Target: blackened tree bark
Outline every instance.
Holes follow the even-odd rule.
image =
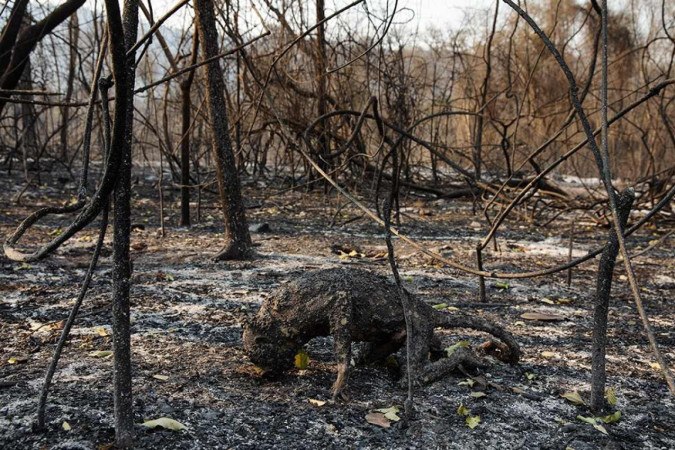
[[[130,448],[133,440],[133,428],[130,323],[130,280],[132,271],[129,248],[130,241],[131,157],[134,77],[135,73],[134,54],[127,55],[127,50],[133,46],[137,37],[138,15],[138,0],[125,0],[123,24],[119,11],[117,0],[106,0],[110,52],[112,57],[116,99],[111,152],[119,152],[121,161],[114,193],[113,271],[112,327],[114,355],[114,412],[116,436],[116,447],[121,448]]]
[[[79,38],[79,23],[77,13],[71,16],[69,27],[69,43],[70,47],[69,56],[69,63],[66,84],[66,94],[64,98],[65,105],[61,108],[62,122],[60,137],[63,162],[67,162],[69,119],[69,109],[67,105],[71,100],[73,95],[75,74],[78,62],[77,59],[77,49]]]
[[[20,142],[20,146],[22,150],[24,174],[27,183],[30,179],[28,173],[30,169],[28,163],[31,152],[33,155],[37,179],[39,183],[40,177],[38,147],[38,137],[36,131],[37,114],[34,106],[27,102],[15,106],[19,111],[22,127],[22,136]],[[29,91],[33,89],[30,55],[27,59],[24,69],[18,84],[20,89]],[[30,100],[29,96],[19,96],[24,100]]]
[[[602,253],[599,264],[596,289],[594,316],[592,351],[591,409],[597,413],[601,412],[605,406],[604,396],[606,380],[606,367],[605,358],[606,354],[608,310],[614,269],[619,249],[618,239],[615,230],[611,228],[608,242]],[[636,196],[632,189],[627,189],[617,198],[617,207],[622,230],[626,227],[631,207]]]
[[[229,135],[227,110],[224,98],[224,82],[219,60],[217,59],[206,66],[206,80],[208,113],[212,129],[212,145],[224,218],[225,247],[216,255],[215,260],[241,259],[249,256],[252,252],[252,245],[245,215],[245,211],[231,139]],[[218,55],[218,36],[215,23],[213,0],[195,0],[195,8],[204,60]]]
[[[189,186],[190,182],[190,140],[191,118],[191,88],[194,80],[195,70],[188,72],[186,77],[180,83],[181,91],[182,133],[181,142],[181,214],[180,225],[190,227],[190,190]],[[199,46],[199,32],[195,23],[195,31],[193,37],[193,44],[190,65],[194,65],[197,61]]]
[[[15,44],[23,22],[23,18],[27,8],[28,0],[17,0],[14,4],[8,20],[0,36],[0,80],[9,66],[12,56],[12,50]]]
[[[320,118],[328,112],[327,93],[327,80],[326,75],[327,57],[324,19],[325,21],[325,7],[324,0],[316,0],[316,22],[319,23],[317,30],[317,38],[316,42],[317,46],[316,63],[315,67],[317,80],[317,114]],[[319,134],[319,149],[318,162],[320,166],[324,171],[328,171],[328,156],[330,152],[329,142],[327,130],[328,120],[322,119],[317,126],[317,131]],[[324,182],[324,187],[328,189],[328,184]]]
[[[23,2],[19,1],[20,9],[13,8],[12,15],[0,39],[0,68],[5,68],[0,73],[0,88],[7,90],[13,90],[17,85],[28,61],[28,57],[40,40],[66,19],[84,4],[85,0],[67,0],[56,8],[42,20],[33,25],[25,27],[16,35],[10,35],[10,28],[15,31],[16,25],[14,13],[21,14],[18,20],[20,26],[26,9],[25,5],[21,8]],[[5,98],[0,98],[0,112],[1,114],[7,102]],[[10,60],[5,64],[6,57]]]
[[[482,164],[483,160],[482,149],[482,143],[484,128],[484,115],[486,112],[482,110],[486,105],[489,89],[489,85],[492,68],[491,58],[492,46],[493,41],[496,31],[496,26],[500,2],[495,2],[495,13],[493,19],[492,28],[484,50],[484,59],[486,64],[485,69],[485,74],[480,91],[480,102],[479,106],[480,110],[475,123],[474,133],[475,137],[474,139],[473,160],[476,181],[480,181],[482,176]]]

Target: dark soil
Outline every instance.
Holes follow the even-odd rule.
[[[622,266],[617,264],[610,314],[608,384],[616,391],[621,420],[604,426],[607,435],[576,417],[593,415],[560,395],[577,390],[586,398],[590,380],[591,306],[597,261],[575,268],[572,286],[567,286],[564,272],[543,278],[513,281],[488,280],[488,299],[484,304],[477,301],[477,279],[446,268],[411,248],[397,243],[397,256],[406,287],[428,303],[440,303],[501,323],[517,337],[524,354],[519,366],[496,363],[485,373],[458,374],[415,392],[416,415],[407,428],[394,421],[389,429],[369,424],[364,417],[374,409],[402,405],[406,394],[388,367],[355,367],[348,386],[349,402],[329,401],[335,368],[331,338],[314,339],[307,348],[311,359],[306,370],[294,370],[275,380],[263,379],[241,351],[241,318],[254,313],[271,290],[308,270],[349,265],[388,275],[382,231],[335,195],[299,190],[275,192],[280,183],[248,183],[244,193],[250,206],[247,212],[251,224],[268,224],[252,234],[258,255],[250,261],[213,263],[210,258],[220,249],[218,210],[212,197],[207,195],[201,223],[188,230],[174,227],[178,220],[177,192],[166,191],[166,237],[158,236],[156,193],[142,175],[134,200],[133,262],[132,314],[135,422],[167,416],[187,426],[183,432],[137,427],[136,446],[143,449],[252,448],[399,448],[514,449],[675,448],[675,404],[656,368],[626,282]],[[93,225],[77,235],[46,260],[26,265],[0,259],[0,448],[109,448],[113,438],[111,359],[91,355],[96,350],[110,350],[110,244],[106,249],[55,376],[47,411],[48,431],[32,432],[37,397],[53,348],[88,265],[98,230]],[[566,260],[569,221],[577,220],[576,253],[583,254],[605,240],[607,228],[566,216],[543,229],[518,217],[505,225],[497,252],[491,245],[484,264],[493,270],[522,271],[551,267]],[[487,228],[467,202],[405,198],[402,218],[402,231],[450,258],[472,265],[471,250]],[[675,258],[672,236],[634,262],[655,333],[668,360],[675,361]],[[12,199],[24,188],[20,179],[3,174],[0,183],[0,236],[4,239],[20,220],[40,206],[59,203],[73,194],[73,187],[43,178],[46,184],[28,189],[17,206]],[[53,217],[33,229],[25,241],[27,246],[49,239],[58,227],[67,225],[69,217]],[[664,221],[658,228],[648,227],[629,239],[632,250],[643,249],[670,229]],[[465,339],[478,344],[486,336],[461,332],[443,334],[446,346]],[[526,312],[554,313],[565,319],[552,322],[525,320],[519,316]],[[457,410],[462,403],[481,421],[471,430]],[[319,407],[309,399],[327,401]]]

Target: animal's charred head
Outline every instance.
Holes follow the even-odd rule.
[[[254,319],[244,325],[243,342],[245,352],[253,363],[260,368],[264,370],[266,375],[275,375],[280,373],[293,367],[294,363],[294,358],[300,347],[296,340],[291,338],[277,326],[264,323]]]

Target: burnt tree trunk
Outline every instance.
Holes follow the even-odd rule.
[[[480,90],[480,94],[479,113],[476,119],[474,131],[474,140],[473,159],[475,180],[480,182],[482,175],[482,167],[483,161],[482,146],[482,142],[484,130],[485,111],[483,111],[486,105],[489,89],[489,85],[492,68],[491,59],[491,55],[492,45],[496,30],[497,19],[499,11],[499,2],[495,2],[495,11],[491,31],[486,44],[483,57],[485,64],[485,75]]]
[[[22,152],[24,171],[24,176],[27,183],[31,181],[28,173],[31,169],[36,171],[37,182],[40,181],[39,159],[38,152],[38,138],[36,130],[36,123],[38,116],[34,106],[28,102],[17,105],[21,119],[22,129],[20,144]],[[20,89],[29,91],[33,89],[31,62],[29,57],[28,57],[18,85]],[[21,100],[30,100],[30,96],[20,95]],[[32,153],[33,157],[33,166],[31,167],[29,160]]]
[[[70,119],[69,116],[69,109],[67,105],[71,100],[73,95],[75,74],[77,63],[77,49],[79,38],[79,23],[77,13],[71,16],[69,27],[69,44],[70,46],[66,93],[64,100],[65,105],[61,109],[62,118],[61,116],[62,124],[60,134],[60,141],[62,154],[61,156],[64,163],[68,162],[68,136],[69,128],[68,124]]]
[[[195,71],[193,70],[183,79],[180,85],[181,89],[182,134],[181,141],[181,213],[180,226],[190,227],[190,190],[189,186],[190,182],[190,142],[191,114],[191,89],[194,79]],[[199,34],[196,26],[193,36],[193,44],[190,65],[195,65],[198,56],[199,46]]]
[[[327,58],[325,32],[325,24],[321,22],[325,19],[325,9],[324,0],[316,0],[316,20],[319,24],[317,28],[317,49],[316,64],[317,90],[317,116],[323,116],[328,112],[327,95],[327,80],[326,76]],[[327,120],[323,119],[318,123],[317,130],[319,138],[318,164],[325,172],[329,171],[328,156],[330,152],[327,125]],[[324,182],[324,188],[328,189],[328,184]]]
[[[114,416],[116,436],[116,447],[121,448],[130,448],[133,440],[133,428],[130,323],[130,286],[132,269],[129,248],[130,241],[131,159],[134,78],[135,74],[134,55],[127,55],[127,50],[133,46],[137,37],[138,15],[138,0],[125,0],[123,24],[119,11],[117,0],[106,0],[109,39],[115,85],[115,113],[111,148],[111,152],[120,152],[120,163],[116,187],[113,196],[114,200],[113,237],[113,270],[112,331],[114,354],[113,376],[114,380]]]
[[[249,256],[252,251],[252,244],[245,215],[245,211],[232,144],[229,134],[227,110],[224,97],[225,88],[219,59],[206,65],[206,82],[208,114],[212,129],[212,146],[216,168],[220,196],[224,217],[224,227],[225,243],[224,248],[216,255],[215,260],[241,259]],[[215,23],[213,4],[212,0],[195,0],[195,8],[204,60],[218,55],[218,36]]]
[[[25,6],[12,11],[12,15],[0,41],[5,41],[0,43],[0,48],[6,47],[10,49],[0,53],[0,67],[4,66],[4,70],[0,73],[0,88],[6,90],[13,90],[17,85],[28,61],[28,57],[40,40],[66,19],[84,4],[85,0],[67,0],[61,4],[43,19],[33,25],[23,28],[12,42],[13,36],[5,36],[5,32],[9,32],[9,25],[13,30],[16,25],[13,21],[15,12],[20,14],[19,26],[25,13]],[[7,103],[7,98],[0,98],[0,114]],[[6,58],[10,59],[5,63]]]
[[[601,256],[599,264],[596,288],[593,329],[592,354],[591,408],[597,414],[605,408],[604,396],[606,379],[606,365],[605,358],[606,354],[608,309],[614,269],[619,249],[618,239],[615,231],[611,228],[608,242]],[[617,207],[622,228],[625,228],[635,195],[633,189],[627,189],[618,196]]]
[[[12,55],[12,50],[16,42],[19,32],[23,23],[23,19],[28,5],[28,0],[17,0],[14,4],[8,20],[0,37],[0,80],[8,67],[9,67]]]

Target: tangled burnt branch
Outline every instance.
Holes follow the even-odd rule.
[[[339,372],[333,387],[333,398],[342,395],[348,381],[353,342],[366,342],[365,348],[354,358],[360,363],[377,362],[398,351],[406,341],[406,327],[397,286],[381,277],[363,270],[338,268],[310,272],[282,287],[266,300],[255,318],[246,324],[243,336],[244,348],[253,363],[270,373],[278,373],[293,367],[294,354],[313,337],[333,335]],[[461,349],[450,357],[430,361],[429,356],[437,358],[443,354],[439,338],[434,333],[435,328],[466,328],[486,332],[503,342],[487,346],[496,349],[495,356],[506,362],[517,363],[520,356],[519,346],[511,334],[497,325],[476,317],[443,313],[434,309],[423,301],[409,294],[413,334],[410,350],[411,375],[415,383],[428,383],[441,378],[454,370],[461,364],[468,366],[484,366],[488,364],[467,349]]]

